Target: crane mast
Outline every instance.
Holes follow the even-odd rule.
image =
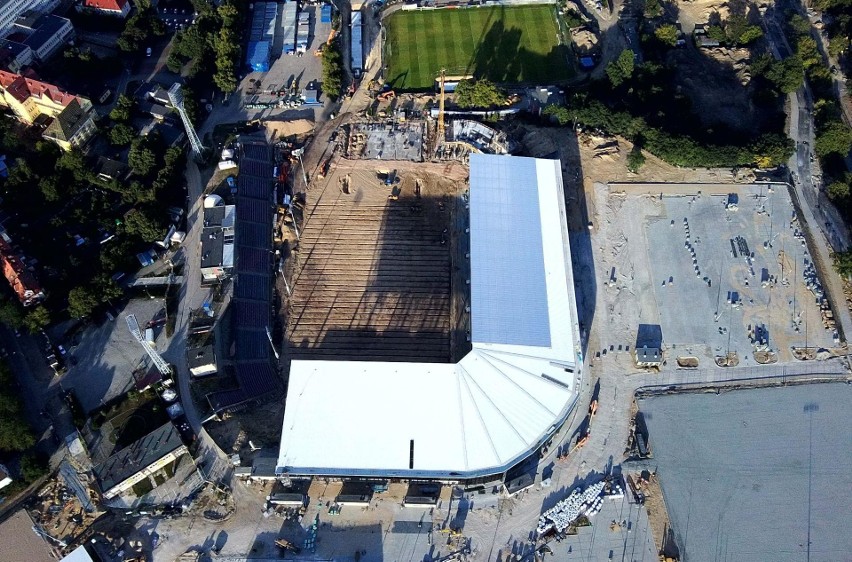
[[[140,330],[137,319],[134,314],[128,314],[125,318],[129,331],[134,337],[143,347],[160,373],[164,375],[171,375],[171,369],[168,364],[151,345],[146,342]]]

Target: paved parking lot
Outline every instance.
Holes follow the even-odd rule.
[[[332,24],[320,22],[320,6],[306,6],[307,11],[311,13],[311,22],[308,47],[307,52],[300,56],[295,54],[281,54],[287,50],[282,43],[281,37],[277,35],[273,47],[273,57],[277,57],[271,64],[269,71],[265,73],[251,72],[245,78],[245,93],[242,104],[270,103],[282,99],[275,92],[284,90],[297,80],[299,94],[310,81],[322,81],[322,66],[321,57],[315,55],[316,49],[328,39]],[[279,9],[279,20],[275,30],[280,33],[280,22],[281,14]],[[323,95],[320,99],[323,104],[326,100]],[[321,111],[323,107],[316,107],[317,111]]]
[[[125,392],[132,387],[134,380],[132,374],[135,369],[150,363],[144,350],[129,332],[124,316],[131,313],[135,314],[144,335],[145,324],[162,310],[163,298],[143,298],[131,300],[113,321],[104,318],[100,324],[93,323],[64,344],[68,351],[68,371],[62,376],[53,379],[51,387],[61,384],[64,390],[73,389],[85,410],[89,411]],[[162,349],[166,340],[164,327],[154,328],[158,344],[158,349]]]

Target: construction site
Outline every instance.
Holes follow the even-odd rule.
[[[289,319],[287,333],[291,358],[315,357],[318,350],[325,359],[360,359],[449,362],[465,343],[464,247],[460,234],[465,229],[464,202],[466,171],[460,166],[425,164],[382,169],[377,161],[337,161],[332,174],[313,184],[297,252],[293,256],[293,292],[288,309]]]
[[[842,353],[833,315],[807,247],[804,234],[786,186],[782,184],[664,184],[595,183],[594,189],[594,248],[600,289],[598,310],[606,311],[608,322],[606,333],[590,345],[593,360],[615,360],[627,369],[641,362],[636,356],[642,347],[661,349],[662,356],[653,362],[655,367],[690,368],[745,366],[799,360],[827,359]],[[658,334],[645,342],[643,326]]]

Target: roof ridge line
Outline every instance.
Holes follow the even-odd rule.
[[[500,415],[506,422],[515,434],[522,442],[527,443],[524,438],[505,415],[502,409],[498,407],[490,397],[490,396],[479,384],[474,378],[470,376],[472,384],[478,388],[485,398],[500,414]],[[500,371],[497,368],[489,363],[490,368]],[[466,373],[466,369],[462,368]]]
[[[457,366],[464,384],[464,388],[471,400],[475,413],[486,436],[491,449],[496,459],[499,461],[500,456],[495,445],[484,419],[478,408],[477,402],[471,391],[469,382],[468,381],[469,375],[466,369],[459,364]],[[465,434],[463,430],[461,434]]]
[[[483,352],[484,359],[496,369],[500,372],[503,377],[516,387],[520,389],[523,393],[531,398],[534,402],[542,407],[547,411],[554,415],[558,413],[553,411],[525,388],[519,384],[495,365],[492,362],[492,360],[508,366],[537,379],[543,380],[549,384],[554,384],[546,378],[538,374],[533,373],[524,368],[520,367],[500,358],[488,353]]]

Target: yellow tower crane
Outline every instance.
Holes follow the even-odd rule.
[[[445,115],[445,77],[446,69],[440,69],[440,88],[439,109],[437,129],[437,142],[440,143],[445,140],[445,124],[444,119]]]

